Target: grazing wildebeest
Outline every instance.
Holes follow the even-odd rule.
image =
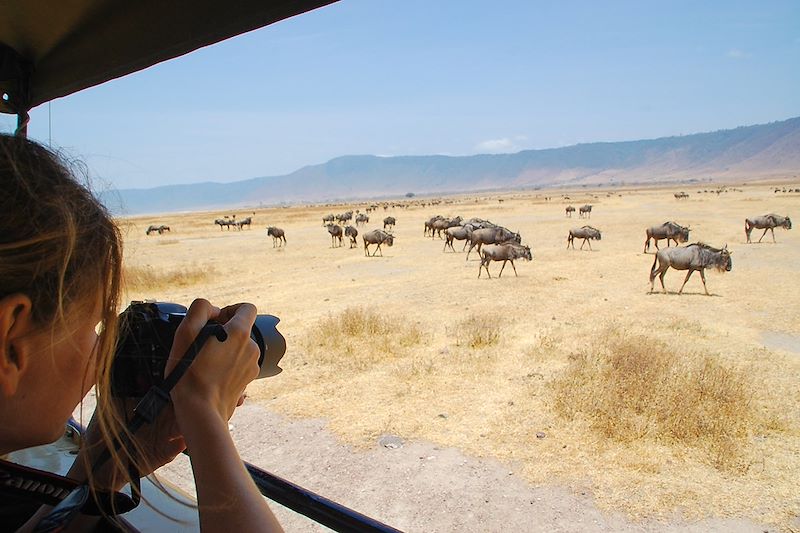
[[[753,228],[765,230],[758,242],[760,243],[767,231],[772,231],[773,242],[775,242],[774,231],[774,227],[782,227],[786,229],[791,229],[792,227],[790,218],[772,213],[766,215],[745,219],[745,230],[748,244],[751,242],[751,233]]]
[[[566,217],[567,217],[571,218],[573,213],[575,212],[575,207],[574,207],[570,205],[565,208]]]
[[[473,217],[464,224],[470,224],[476,229],[482,229],[494,227],[497,227],[497,225],[487,220],[476,217]]]
[[[519,234],[502,227],[491,227],[487,228],[477,229],[473,231],[470,237],[470,246],[466,258],[467,261],[471,250],[477,246],[477,251],[480,255],[482,245],[487,244],[495,244],[510,241],[521,243],[521,238]]]
[[[580,248],[582,250],[584,245],[588,242],[590,251],[592,249],[590,240],[592,239],[601,240],[601,231],[588,225],[580,228],[574,228],[569,231],[567,242],[567,249],[571,244],[574,250],[574,238],[584,239]]]
[[[326,227],[331,236],[332,246],[330,247],[336,247],[336,239],[338,239],[339,246],[343,245],[342,238],[343,240],[343,231],[340,225],[329,223]]]
[[[650,291],[653,292],[655,278],[658,274],[664,294],[665,293],[664,276],[669,267],[679,270],[689,270],[678,294],[681,294],[684,287],[692,273],[697,269],[700,273],[706,295],[710,295],[707,290],[704,272],[705,268],[715,268],[720,271],[730,271],[732,267],[731,255],[726,246],[721,249],[717,249],[702,243],[695,243],[686,246],[659,250],[655,256],[650,275],[651,287]]]
[[[267,234],[273,238],[273,247],[276,247],[277,244],[281,246],[286,243],[285,233],[283,229],[275,227],[267,227]]]
[[[159,235],[163,234],[164,231],[170,232],[170,227],[165,225],[150,225],[146,231],[146,234],[149,235],[154,232],[158,232]]]
[[[591,217],[592,205],[587,204],[585,205],[580,207],[579,210],[579,217],[582,218],[589,218]]]
[[[335,215],[333,213],[323,216],[322,220],[323,222],[323,226],[325,226],[328,224],[333,223],[335,219]]]
[[[676,241],[676,246],[680,243],[688,242],[690,229],[680,225],[672,221],[668,221],[658,226],[654,226],[646,229],[646,239],[643,254],[649,249],[650,241],[652,238],[658,251],[658,241],[662,239],[667,239],[667,247],[670,247],[670,240]]]
[[[674,197],[677,199],[685,199],[689,198],[689,194],[685,192],[682,191],[678,193],[674,193]]]
[[[368,247],[371,244],[377,244],[377,247],[371,256],[373,256],[380,250],[382,257],[381,245],[385,243],[389,246],[393,246],[394,236],[391,234],[379,229],[375,229],[363,235],[364,248],[366,256],[369,256]]]
[[[481,261],[478,278],[480,278],[482,268],[486,269],[487,275],[491,278],[488,266],[491,261],[504,261],[499,274],[497,278],[501,277],[504,268],[507,262],[511,263],[516,276],[518,276],[514,265],[514,260],[521,258],[527,260],[532,260],[532,254],[529,247],[525,246],[513,241],[510,241],[498,244],[489,244],[485,246],[481,252]]]
[[[216,219],[214,223],[220,226],[221,231],[223,227],[224,226],[229,230],[231,225],[235,225],[236,224],[233,220],[226,218],[222,219]]]
[[[383,225],[384,231],[387,227],[393,228],[396,222],[396,218],[390,216],[383,219]]]
[[[448,246],[454,253],[453,240],[464,240],[465,242],[462,251],[465,250],[475,226],[469,224],[465,224],[462,226],[456,226],[445,228],[445,244],[443,250],[444,252]]]
[[[369,216],[365,214],[360,214],[356,217],[355,221],[356,225],[362,225],[369,222]]]
[[[350,225],[345,228],[344,235],[350,238],[350,247],[351,249],[355,247],[357,248],[357,240],[358,232],[356,228]]]
[[[235,222],[236,225],[239,230],[243,229],[244,226],[247,226],[249,230],[252,221],[252,217],[248,217],[246,218],[245,218]]]
[[[336,214],[336,218],[337,222],[343,225],[351,220],[353,212],[351,211],[347,211],[347,212],[337,215]]]

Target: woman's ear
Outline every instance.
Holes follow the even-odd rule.
[[[22,375],[26,369],[29,362],[29,355],[28,343],[24,340],[28,334],[33,332],[34,326],[31,312],[33,304],[27,295],[20,293],[15,293],[0,299],[0,396],[9,397],[15,394]]]

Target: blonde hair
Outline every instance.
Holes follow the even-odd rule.
[[[110,386],[111,368],[118,331],[117,316],[120,301],[122,277],[122,240],[120,231],[107,210],[75,176],[83,173],[41,144],[22,138],[0,133],[0,229],[0,298],[17,293],[26,294],[32,302],[32,317],[37,326],[48,327],[67,322],[69,313],[89,312],[88,306],[100,300],[102,326],[94,353],[97,406],[95,411],[103,441],[112,451],[114,442],[125,430],[124,421],[113,407]],[[130,461],[138,463],[128,449],[112,453],[112,460],[121,466]],[[116,468],[117,471],[127,472],[128,468]],[[86,466],[92,483],[91,468]]]

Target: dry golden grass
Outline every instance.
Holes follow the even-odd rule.
[[[360,307],[350,307],[336,315],[330,314],[317,322],[304,342],[307,351],[313,355],[314,362],[335,373],[356,371],[397,359],[407,353],[408,348],[418,345],[423,339],[423,333],[417,325],[381,313],[375,309]]]
[[[125,266],[124,271],[124,278],[127,291],[133,292],[145,290],[153,291],[154,290],[173,289],[177,287],[189,287],[205,283],[213,279],[216,273],[213,268],[205,268],[191,267],[172,269],[163,269],[150,266]],[[157,244],[164,244],[163,240]]]
[[[690,446],[702,449],[711,463],[718,468],[730,470],[746,468],[747,462],[743,457],[750,437],[763,431],[767,425],[752,403],[755,387],[750,378],[741,370],[730,367],[712,355],[681,351],[643,336],[627,335],[615,328],[589,350],[584,350],[574,355],[567,369],[553,383],[556,410],[567,419],[585,418],[593,429],[603,436],[623,443],[641,440],[669,446]]]
[[[471,455],[497,458],[533,484],[561,484],[592,494],[600,508],[639,517],[743,517],[784,528],[800,513],[800,386],[800,353],[765,345],[765,333],[800,339],[799,230],[776,230],[777,244],[746,245],[742,219],[771,211],[792,215],[798,198],[776,197],[766,185],[751,185],[738,194],[696,196],[677,203],[670,189],[607,191],[569,190],[570,202],[559,201],[561,191],[548,191],[549,203],[535,192],[509,194],[501,205],[494,194],[452,198],[433,207],[381,210],[363,230],[377,228],[385,215],[397,217],[396,242],[382,257],[364,258],[363,249],[332,248],[321,217],[365,205],[314,206],[255,210],[252,229],[221,231],[212,222],[226,213],[191,213],[126,219],[126,262],[129,268],[158,273],[156,279],[128,285],[128,299],[155,298],[189,304],[194,297],[206,297],[218,306],[247,300],[282,319],[279,328],[288,341],[283,374],[250,385],[249,397],[284,415],[327,419],[329,429],[350,445],[369,448],[383,432],[457,448]],[[731,273],[707,272],[708,298],[696,273],[681,295],[648,294],[652,254],[642,254],[644,228],[670,220],[692,226],[692,238],[734,250]],[[464,261],[464,253],[442,253],[443,241],[423,237],[423,221],[435,214],[486,218],[514,229],[533,250],[535,260],[518,265],[519,278],[477,279],[478,260]],[[566,232],[585,221],[563,217],[565,204],[594,203],[590,224],[604,231],[593,252],[565,250]],[[288,246],[274,250],[264,228],[272,224],[286,229]],[[578,391],[571,407],[559,406],[558,389],[571,381]],[[158,222],[172,227],[170,235],[144,236],[147,225]],[[669,291],[678,290],[684,274],[669,270],[664,281]],[[620,391],[643,394],[639,401],[613,395]],[[477,338],[471,332],[476,322],[488,324]],[[186,271],[173,282],[168,273]]]

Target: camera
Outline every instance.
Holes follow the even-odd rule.
[[[164,381],[164,372],[178,326],[186,315],[187,308],[179,304],[164,302],[146,302],[134,301],[119,317],[120,332],[111,372],[112,395],[122,398],[140,398],[146,394],[151,387]],[[286,349],[286,342],[276,327],[280,319],[271,315],[258,315],[250,335],[259,347],[260,355],[259,360],[260,372],[258,378],[274,376],[282,371],[278,364]]]

